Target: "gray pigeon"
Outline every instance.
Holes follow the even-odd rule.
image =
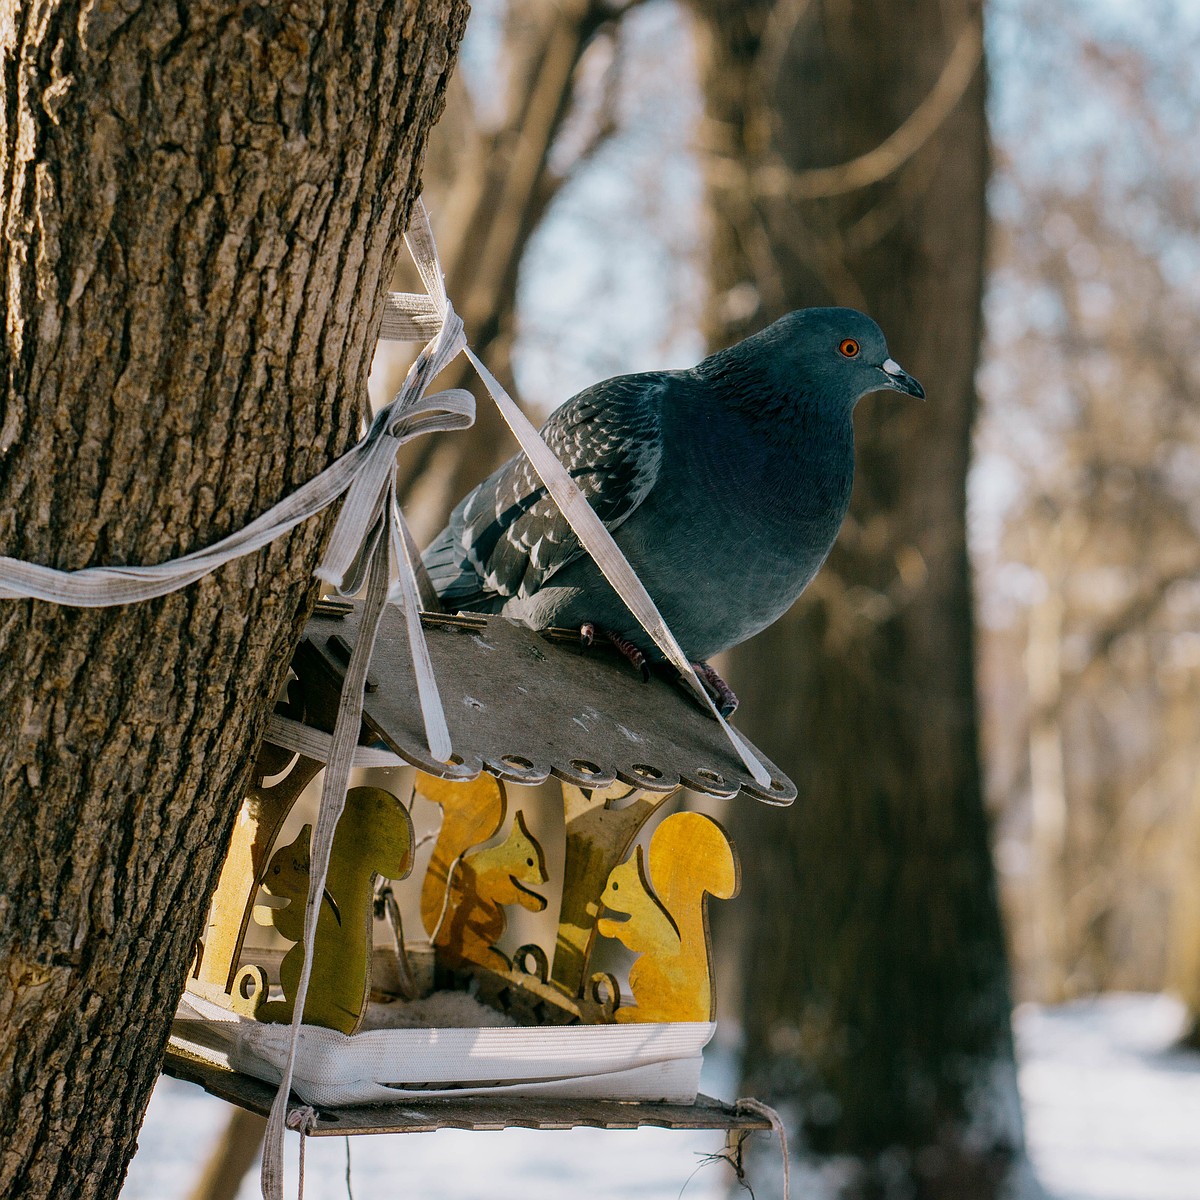
[[[705,661],[772,624],[790,607],[825,562],[847,510],[854,468],[852,410],[863,394],[884,389],[924,397],[922,386],[890,358],[883,333],[872,319],[852,309],[824,308],[793,311],[759,333],[706,359],[693,369],[619,376],[591,386],[555,410],[541,435],[569,471],[639,576],[680,644],[712,688],[722,708],[731,711],[737,700]],[[579,628],[585,641],[600,633],[637,665],[662,657],[581,546],[523,453],[516,455],[465,497],[422,557],[434,587],[449,610],[499,613],[529,626]]]

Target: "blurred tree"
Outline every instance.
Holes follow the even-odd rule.
[[[734,828],[745,857],[754,863],[738,905],[745,931],[743,1088],[785,1107],[807,1150],[857,1163],[842,1182],[845,1196],[989,1197],[1001,1195],[1022,1143],[1009,1020],[1009,984],[981,793],[973,667],[972,605],[965,539],[965,489],[980,338],[988,161],[980,4],[974,0],[896,6],[882,0],[722,3],[692,0],[703,34],[704,136],[713,223],[711,343],[721,346],[795,307],[839,303],[867,310],[884,326],[894,356],[926,384],[928,405],[872,396],[858,407],[858,475],[850,516],[827,566],[793,613],[733,655],[732,675],[743,700],[739,723],[798,781],[801,799],[785,815],[740,807]]]
[[[217,2],[110,6],[63,0],[6,8],[0,27],[0,182],[5,330],[0,345],[0,539],[4,554],[60,567],[159,562],[217,541],[317,473],[354,439],[382,294],[396,261],[422,155],[467,13],[460,0],[263,6]],[[256,745],[302,626],[327,522],[312,521],[266,550],[163,600],[96,611],[0,600],[0,791],[5,815],[0,864],[0,1190],[6,1198],[117,1196],[166,1039]]]
[[[990,345],[982,381],[988,401],[980,433],[979,526],[974,544],[983,579],[989,688],[995,764],[992,788],[1003,808],[1002,840],[1017,961],[1027,994],[1054,1001],[1102,990],[1175,988],[1200,1013],[1200,758],[1193,735],[1200,682],[1200,507],[1200,426],[1195,413],[1197,304],[1194,266],[1200,234],[1195,204],[1200,154],[1193,114],[1200,97],[1194,70],[1200,27],[1184,6],[1162,4],[1100,18],[1094,6],[1011,3],[997,8],[994,32],[1012,66],[998,97],[997,242],[989,306]],[[1053,117],[1070,107],[1072,122]]]
[[[641,1],[577,0],[550,4],[540,0],[512,0],[503,7],[501,27],[504,99],[496,112],[481,112],[464,82],[454,85],[445,126],[434,135],[428,183],[448,289],[476,350],[506,387],[513,388],[512,361],[518,276],[531,238],[556,195],[618,130],[616,103],[622,81],[621,22]],[[419,533],[432,534],[449,507],[514,450],[505,425],[492,403],[483,402],[472,430],[450,439],[426,439],[412,448],[408,469],[409,487],[420,486],[415,521]],[[443,380],[444,386],[466,386],[474,380],[466,363],[452,365]],[[586,54],[605,63],[597,79],[580,70]],[[422,514],[437,514],[430,529],[422,525]]]
[[[226,1125],[210,1153],[187,1196],[187,1200],[236,1200],[243,1179],[257,1163],[266,1129],[266,1119],[259,1114],[231,1105]]]

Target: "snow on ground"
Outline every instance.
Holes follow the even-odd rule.
[[[1182,1007],[1166,996],[1110,995],[1053,1008],[1022,1006],[1016,1016],[1022,1094],[1030,1153],[1046,1193],[1055,1200],[1200,1200],[1200,1053],[1171,1049],[1182,1028]]]
[[[1115,995],[1050,1009],[1022,1005],[1015,1018],[1020,1058],[1020,1084],[1031,1156],[1049,1200],[1200,1200],[1200,1053],[1171,1050],[1182,1020],[1180,1006],[1161,996]],[[564,1132],[440,1133],[350,1139],[354,1196],[401,1195],[449,1200],[528,1200],[528,1196],[571,1196],[573,1200],[678,1200],[716,1200],[725,1200],[731,1173],[723,1164],[702,1165],[702,1156],[721,1150],[724,1135],[656,1130],[608,1131],[584,1130]],[[227,1107],[191,1085],[163,1077],[152,1100],[121,1200],[183,1200],[225,1119]],[[307,1141],[305,1200],[346,1200],[346,1140],[320,1137]],[[702,1090],[727,1095],[728,1068],[718,1060],[706,1068]],[[245,1180],[237,1200],[258,1200],[257,1172]],[[289,1181],[295,1181],[296,1139],[289,1134]]]
[[[346,1200],[346,1141],[350,1142],[353,1197],[410,1197],[425,1200],[521,1200],[569,1196],[573,1200],[671,1200],[686,1200],[725,1200],[731,1172],[721,1164],[700,1168],[701,1156],[721,1150],[724,1138],[720,1132],[695,1133],[663,1130],[614,1131],[581,1129],[566,1131],[442,1132],[414,1135],[309,1138],[305,1148],[305,1200]],[[183,1200],[225,1119],[226,1107],[194,1086],[164,1077],[157,1087],[142,1130],[141,1147],[130,1168],[122,1200]],[[295,1196],[297,1137],[289,1133],[286,1162],[289,1196]],[[260,1200],[257,1169],[243,1182],[237,1200]]]

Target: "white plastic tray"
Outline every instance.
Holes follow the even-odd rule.
[[[691,1103],[697,1094],[703,1049],[715,1032],[715,1022],[490,1028],[378,1029],[349,1036],[319,1027],[302,1027],[293,1080],[293,1091],[310,1105],[331,1107],[422,1098],[517,1095]],[[188,992],[180,1003],[171,1037],[172,1045],[209,1061],[275,1084],[280,1081],[290,1033],[286,1025],[257,1023]]]

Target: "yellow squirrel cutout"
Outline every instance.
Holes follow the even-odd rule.
[[[628,975],[635,1004],[616,1008],[617,1022],[674,1022],[711,1021],[714,1014],[714,991],[706,907],[707,897],[732,898],[740,888],[740,868],[732,843],[720,824],[698,813],[684,812],[667,817],[652,834],[647,857],[641,848],[611,871],[601,902],[609,912],[623,915],[625,919],[600,918],[596,928],[601,935],[617,939],[639,955]]]
[[[524,885],[545,883],[547,879],[542,848],[529,832],[522,813],[518,811],[508,837],[498,846],[474,850],[463,855],[452,871],[447,912],[434,938],[434,944],[449,956],[507,971],[511,965],[506,956],[494,947],[507,926],[503,906],[515,904],[534,912],[545,910],[547,900]]]
[[[463,960],[506,971],[511,965],[505,955],[494,947],[507,928],[503,907],[514,904],[540,913],[548,902],[528,886],[547,882],[544,853],[518,810],[510,834],[497,846],[473,849],[497,834],[507,814],[507,798],[502,783],[486,773],[467,783],[448,782],[421,774],[417,778],[416,793],[442,806],[443,820],[422,890],[421,905],[423,923],[434,944],[450,960]]]
[[[428,935],[433,938],[442,922],[447,903],[447,891],[454,866],[466,851],[491,839],[501,829],[507,810],[506,792],[500,781],[485,772],[473,780],[462,782],[442,779],[422,773],[416,774],[415,795],[440,806],[442,813],[442,820],[430,862],[422,884],[421,901],[422,922]]]
[[[313,964],[304,1012],[304,1022],[351,1034],[359,1025],[367,1004],[372,933],[374,879],[378,876],[394,880],[404,878],[412,869],[414,839],[411,818],[397,797],[377,787],[351,788],[332,845],[325,889],[320,905],[313,951]],[[261,886],[270,896],[289,901],[283,908],[256,908],[254,916],[260,923],[273,925],[284,937],[296,943],[286,954],[279,968],[284,999],[263,1002],[257,1014],[260,1021],[291,1022],[294,998],[304,959],[303,926],[310,871],[310,827],[306,824],[293,842],[275,850]]]

